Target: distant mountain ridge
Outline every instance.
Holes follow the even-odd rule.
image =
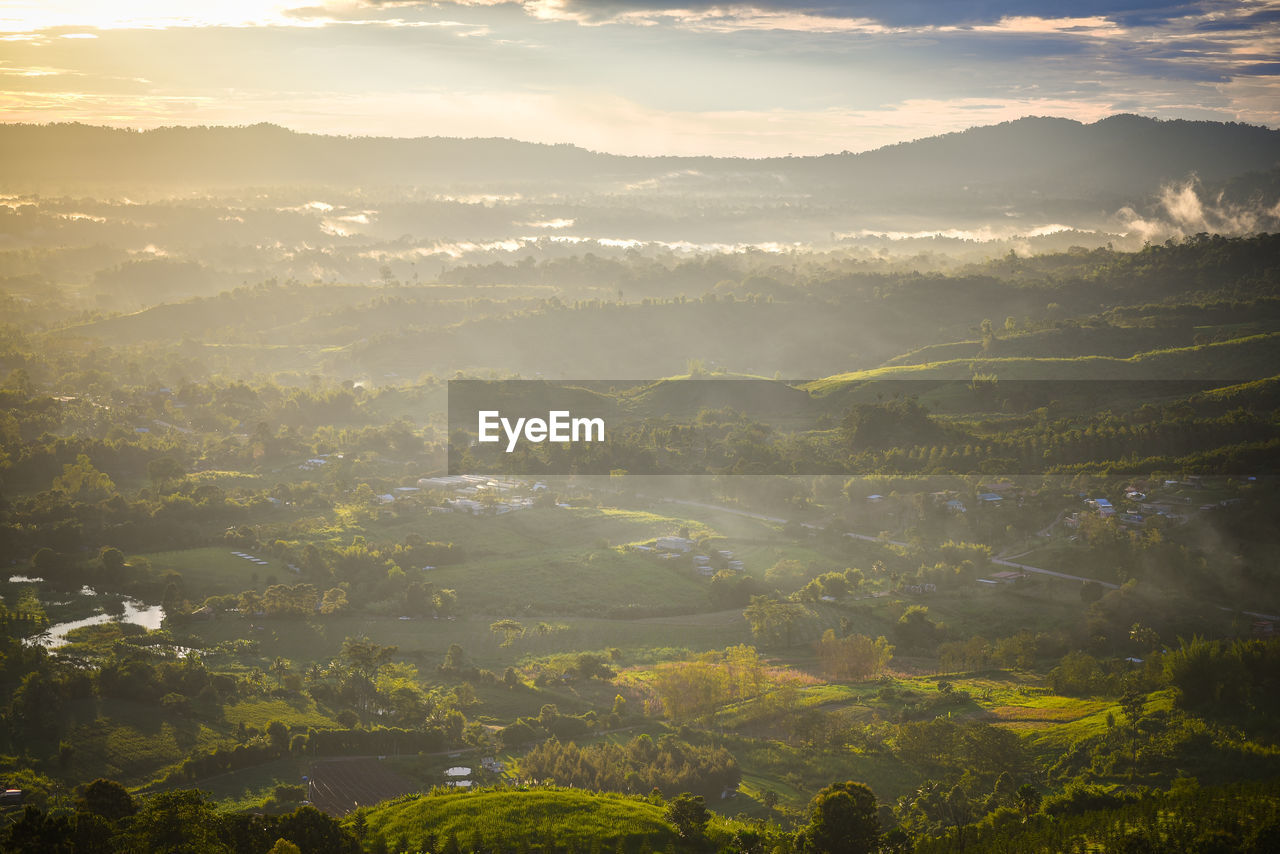
[[[1122,113],[1088,125],[1064,118],[1030,117],[856,153],[755,159],[710,157],[640,157],[597,153],[567,144],[552,145],[496,139],[342,137],[299,133],[268,124],[239,127],[175,127],[136,131],[78,124],[0,124],[0,181],[7,190],[38,191],[43,187],[143,185],[159,189],[298,185],[389,186],[483,186],[555,183],[586,187],[686,175],[679,189],[691,193],[741,184],[763,192],[767,186],[820,195],[856,193],[870,200],[991,201],[991,193],[1017,198],[1044,195],[1069,200],[1155,192],[1161,183],[1194,175],[1207,182],[1224,182],[1248,172],[1266,172],[1280,165],[1280,130],[1237,123],[1152,119]]]

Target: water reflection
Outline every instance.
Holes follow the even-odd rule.
[[[164,614],[161,605],[149,605],[130,599],[124,599],[117,608],[115,602],[109,604],[109,610],[117,613],[102,613],[82,619],[54,624],[36,639],[39,644],[49,649],[55,649],[66,644],[68,633],[77,628],[115,621],[137,624],[149,630],[160,629]]]

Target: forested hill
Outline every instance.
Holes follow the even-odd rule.
[[[958,201],[988,188],[1016,189],[1018,195],[1041,193],[1072,200],[1087,195],[1132,195],[1153,192],[1164,182],[1194,175],[1215,183],[1246,173],[1271,170],[1280,160],[1280,131],[1235,123],[1166,121],[1119,114],[1089,125],[1066,119],[1035,117],[890,146],[865,153],[759,159],[668,157],[626,157],[592,152],[570,145],[544,145],[497,139],[336,137],[297,133],[276,126],[164,128],[141,132],[75,124],[0,125],[0,180],[13,189],[39,189],[46,186],[128,184],[152,188],[302,184],[329,185],[449,185],[548,181],[582,185],[680,176],[680,186],[688,190],[757,188],[778,191],[846,190],[855,186],[862,197],[890,200],[928,191],[933,199]]]

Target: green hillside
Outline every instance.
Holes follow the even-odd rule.
[[[554,789],[438,792],[390,801],[362,813],[370,835],[379,835],[386,840],[407,840],[410,846],[433,847],[454,836],[464,850],[515,849],[523,843],[532,846],[616,849],[619,845],[631,852],[644,846],[658,851],[677,839],[672,827],[663,818],[663,807],[637,797],[552,788]]]
[[[1149,351],[1126,358],[1102,356],[1054,357],[981,357],[904,365],[887,365],[872,369],[835,375],[805,384],[803,388],[819,396],[839,394],[868,381],[919,380],[970,380],[975,373],[993,374],[1000,380],[1090,380],[1259,379],[1271,375],[1280,355],[1280,333],[1265,333],[1221,342]]]

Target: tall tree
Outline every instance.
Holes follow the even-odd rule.
[[[797,849],[805,854],[869,854],[877,849],[881,834],[879,823],[876,796],[867,784],[851,781],[830,784],[817,793],[809,804],[809,822],[797,835]]]

